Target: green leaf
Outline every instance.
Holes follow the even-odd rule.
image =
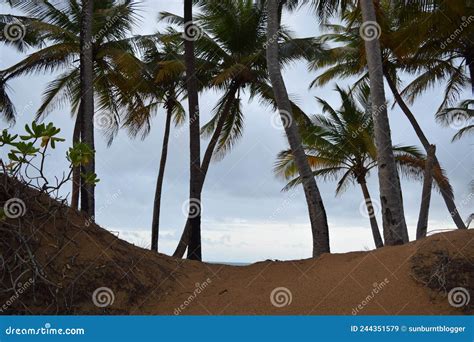
[[[83,180],[86,184],[96,184],[101,180],[97,178],[97,174],[92,172],[87,172],[89,173],[81,173],[81,176]]]
[[[89,162],[92,158],[93,157],[95,152],[90,148],[90,146],[84,143],[76,143],[73,147],[69,148],[69,149],[66,155],[68,161],[75,167],[89,163]]]

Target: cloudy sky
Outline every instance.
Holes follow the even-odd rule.
[[[267,259],[295,259],[311,257],[311,234],[303,192],[299,190],[287,193],[281,192],[284,182],[273,175],[272,170],[277,153],[288,146],[282,130],[272,126],[273,114],[268,108],[261,107],[257,101],[250,102],[244,98],[245,125],[244,136],[230,154],[222,160],[211,165],[203,192],[203,256],[206,261],[249,262]],[[154,121],[151,133],[144,141],[130,139],[123,131],[109,149],[100,131],[96,131],[97,173],[101,180],[97,188],[97,221],[103,227],[140,246],[149,246],[152,205],[160,155],[165,112],[160,110]],[[468,186],[474,165],[472,142],[467,138],[459,142],[450,143],[455,130],[437,125],[433,115],[442,98],[442,88],[434,88],[417,101],[412,108],[429,139],[436,145],[439,160],[446,169],[455,191],[458,206],[464,219],[474,210]],[[172,130],[165,178],[159,249],[164,253],[172,253],[179,238],[186,219],[182,207],[188,195],[188,142],[187,125]],[[360,189],[355,186],[335,198],[335,183],[318,181],[327,212],[330,228],[331,250],[335,252],[370,249],[374,247],[368,220],[361,209],[363,197]],[[321,111],[313,97],[319,96],[338,107],[338,98],[334,90],[335,82],[331,82],[327,87],[309,90],[308,85],[318,73],[308,72],[304,63],[298,63],[285,70],[285,81],[292,96],[307,113],[313,114]],[[10,83],[12,97],[19,114],[17,124],[11,131],[20,131],[24,124],[30,122],[41,102],[41,95],[47,84],[55,75],[34,75],[20,78]],[[68,140],[50,156],[50,174],[57,174],[66,169],[65,152],[71,140],[73,124],[68,105],[50,114],[46,121],[52,121],[62,129],[62,136]],[[164,26],[157,24],[157,16],[160,11],[167,11],[182,15],[182,1],[173,0],[161,1],[145,0],[141,6],[142,22],[134,29],[136,34],[151,33]],[[414,238],[421,194],[421,182],[402,180],[405,210],[410,236]],[[300,37],[318,35],[317,22],[306,7],[285,17],[284,22]],[[397,107],[389,112],[394,144],[420,144],[402,112]],[[432,198],[429,231],[454,228],[439,193],[435,193]],[[200,95],[202,123],[206,122],[220,94],[209,92]],[[0,68],[4,69],[25,57],[2,45],[0,52]],[[369,185],[373,198],[378,198],[377,177],[373,172]],[[0,13],[13,13],[6,5],[0,5]],[[0,127],[7,127],[6,123],[0,120]],[[202,141],[203,150],[207,145],[207,141]]]

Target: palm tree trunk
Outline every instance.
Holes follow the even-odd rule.
[[[429,211],[431,195],[433,176],[433,170],[435,154],[435,145],[430,145],[427,156],[424,173],[424,177],[421,202],[418,222],[417,226],[417,230],[416,239],[420,239],[426,236],[427,231]]]
[[[194,213],[190,219],[191,230],[188,253],[188,259],[198,260],[202,260],[201,243],[201,207],[200,174],[201,170],[200,151],[200,125],[198,91],[195,67],[194,43],[191,37],[186,37],[184,42],[185,48],[186,83],[188,95],[190,140],[190,186],[189,207],[192,208]],[[192,0],[184,0],[184,23],[185,32],[189,32],[193,24],[193,17]]]
[[[474,213],[472,214],[470,214],[466,221],[466,226],[468,229],[471,223],[474,219]]]
[[[201,187],[203,186],[205,179],[207,173],[214,153],[215,148],[218,142],[225,123],[230,116],[233,102],[238,91],[240,86],[237,82],[232,82],[229,91],[225,105],[224,105],[222,113],[217,122],[216,127],[205,152],[203,160],[201,166]]]
[[[87,144],[93,150],[95,150],[94,143],[94,101],[93,78],[94,67],[93,58],[93,38],[92,25],[94,5],[94,0],[82,0],[82,7],[81,30],[81,35],[80,70],[81,94],[82,111],[81,115],[82,121],[81,127],[82,131],[81,137],[83,142]],[[95,184],[88,184],[82,180],[82,189],[83,195],[81,198],[81,209],[85,211],[93,220],[95,215]],[[95,158],[93,155],[91,159],[83,168],[85,173],[95,173]]]
[[[408,242],[408,233],[404,215],[403,204],[401,196],[401,188],[392,148],[392,143],[384,90],[381,50],[379,41],[377,37],[374,39],[365,38],[365,45],[370,81],[375,138],[377,150],[377,157],[379,182],[385,245],[396,245]],[[370,25],[380,30],[376,21],[375,8],[372,0],[361,0],[360,3],[364,25]]]
[[[222,113],[217,122],[216,127],[205,152],[201,166],[201,173],[200,192],[201,194],[205,180],[212,158],[216,146],[225,123],[230,114],[232,103],[239,88],[239,84],[233,82],[229,90],[228,99],[225,104]],[[179,242],[175,251],[173,254],[174,257],[182,258],[188,246],[190,235],[190,218],[188,218]]]
[[[153,251],[158,251],[159,229],[160,214],[161,206],[161,199],[164,176],[167,158],[168,150],[169,137],[170,133],[171,123],[173,112],[173,105],[169,103],[167,105],[167,113],[165,125],[165,129],[163,138],[161,158],[160,163],[159,172],[157,180],[155,192],[153,212],[152,221],[152,226],[151,249]]]
[[[80,166],[76,166],[78,167],[73,167],[72,178],[71,208],[77,210],[79,206],[79,197],[81,184],[80,179]],[[79,110],[77,114],[74,128],[72,140],[74,145],[80,142],[81,130],[81,112],[82,114],[81,103],[79,106]]]
[[[186,222],[185,227],[179,241],[177,246],[173,254],[173,257],[179,258],[183,257],[187,249],[189,242],[191,226],[190,225],[190,219],[188,218]]]
[[[373,204],[365,179],[359,182],[363,193],[368,213],[373,236],[376,248],[380,248],[384,246],[384,245],[379,229],[377,221],[374,210]]]
[[[278,0],[267,0],[268,19],[267,38],[267,64],[271,81],[274,91],[275,97],[282,121],[285,127],[285,131],[301,178],[308,207],[313,237],[313,258],[330,251],[327,219],[325,210],[320,193],[313,175],[301,142],[300,134],[292,113],[292,108],[280,69],[278,45],[277,39],[280,25],[278,15]]]
[[[431,145],[417,121],[415,117],[403,99],[398,90],[394,81],[389,74],[385,71],[385,78],[393,94],[396,101],[411,124],[416,134],[428,155],[430,148]],[[465,229],[466,227],[457,209],[449,180],[446,181],[439,184],[441,194],[448,210],[454,222],[458,229]],[[435,154],[434,157],[434,168],[442,168]]]

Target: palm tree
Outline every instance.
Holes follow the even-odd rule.
[[[436,117],[439,122],[444,125],[448,125],[458,130],[458,132],[453,136],[452,140],[453,142],[465,137],[467,135],[474,134],[474,109],[472,108],[474,105],[474,100],[470,99],[462,102],[455,107],[450,108],[446,108],[441,111],[437,113]],[[465,224],[466,230],[470,225],[474,217],[474,213],[471,213],[467,218]],[[469,187],[472,194],[474,191],[474,180],[471,180]]]
[[[445,94],[438,111],[445,109],[450,104],[459,97],[461,90],[469,84],[469,79],[474,76],[474,59],[472,37],[473,32],[469,25],[472,20],[473,8],[464,1],[456,0],[452,1],[437,0],[422,2],[412,2],[408,5],[401,1],[402,5],[393,10],[381,7],[385,18],[389,18],[387,28],[389,35],[385,41],[393,61],[384,62],[384,75],[396,101],[412,125],[430,160],[430,153],[434,153],[434,148],[429,142],[404,99],[405,96],[411,102],[428,88],[437,83],[445,83]],[[441,185],[441,193],[452,218],[459,230],[467,227],[461,217],[454,202],[454,194],[447,178],[445,183]],[[401,93],[398,89],[397,67],[418,76]],[[427,209],[427,205],[422,203],[418,228],[421,237],[425,234],[422,211]],[[413,29],[413,16],[418,17],[417,35],[410,35]],[[438,158],[433,154],[433,164],[440,168]],[[427,168],[425,177],[429,184],[430,174]],[[400,42],[408,41],[406,37],[410,37],[410,44],[400,44]],[[445,20],[446,16],[454,20]],[[454,33],[457,39],[451,38]],[[423,189],[430,189],[428,185]]]
[[[198,86],[195,67],[195,53],[193,32],[195,28],[193,21],[193,0],[184,0],[184,34],[186,77],[186,83],[188,100],[189,112],[190,146],[190,194],[189,199],[190,225],[191,229],[189,242],[188,255],[188,259],[198,260],[202,260],[201,245],[201,201],[200,180],[201,176],[200,137],[200,124],[198,94]]]
[[[416,239],[420,239],[426,236],[428,224],[429,209],[430,205],[432,184],[433,176],[433,171],[436,148],[435,145],[431,145],[428,151],[426,163],[424,172],[422,193],[421,200],[419,216],[417,227]]]
[[[361,77],[354,85],[364,84],[368,77],[363,46],[364,42],[360,35],[361,30],[360,21],[356,13],[346,14],[347,25],[325,25],[331,32],[320,37],[323,42],[334,41],[338,46],[327,50],[327,54],[320,54],[312,65],[312,69],[327,68],[312,83],[312,85],[323,85],[331,80],[355,76]],[[400,28],[398,19],[392,15],[389,8],[379,7],[379,11],[384,10],[384,15],[379,16],[384,19],[381,23],[382,31],[381,39],[383,62],[383,71],[385,79],[394,96],[395,101],[400,107],[412,126],[417,136],[428,154],[431,144],[398,89],[400,82],[398,75],[398,71],[412,71],[417,69],[417,65],[425,64],[427,60],[414,59],[409,55],[418,48],[418,42],[407,38],[407,34],[399,36]],[[445,184],[440,184],[441,194],[448,210],[458,228],[466,228],[455,205],[453,190],[447,178]],[[439,161],[434,155],[434,164],[440,167]],[[404,43],[400,43],[401,38]]]
[[[209,72],[199,72],[198,79],[202,89],[215,89],[223,93],[214,109],[214,116],[202,129],[202,134],[210,137],[201,165],[201,192],[212,160],[222,158],[237,142],[243,133],[244,123],[244,114],[241,107],[243,94],[248,91],[251,100],[256,96],[262,102],[276,109],[273,91],[269,83],[265,53],[266,34],[265,36],[266,20],[265,10],[250,0],[232,0],[216,1],[200,2],[200,13],[195,19],[198,34],[195,40],[197,63]],[[287,30],[283,29],[279,32],[279,39],[282,61],[285,65],[302,58],[307,58],[320,49],[313,38],[293,39]],[[180,257],[185,253],[189,237],[189,220],[188,220],[174,256]],[[162,18],[172,24],[183,25],[183,18],[170,13],[162,13]],[[306,122],[307,118],[298,106],[291,103],[297,121]],[[179,63],[171,62],[174,66],[171,70],[175,71],[179,69]],[[172,39],[176,34],[170,34],[167,39]]]
[[[150,101],[147,107],[150,112],[136,120],[131,120],[125,124],[131,129],[131,133],[135,136],[137,132],[141,130],[141,125],[152,115],[155,108],[161,105],[166,112],[165,125],[160,162],[156,185],[153,208],[152,223],[151,250],[158,251],[159,232],[162,192],[163,184],[168,152],[169,139],[172,120],[176,126],[180,125],[184,123],[185,115],[185,111],[180,102],[184,90],[184,70],[181,66],[183,53],[181,45],[172,40],[170,41],[160,35],[157,43],[149,44],[144,50],[143,56],[144,62],[143,70],[144,74],[142,78],[147,81],[140,83],[140,87],[133,91],[137,91],[143,96],[139,98],[138,104],[145,102],[147,98]]]
[[[365,39],[365,46],[373,109],[372,113],[374,122],[374,132],[377,149],[377,160],[378,166],[380,195],[384,230],[384,240],[387,245],[393,245],[402,244],[408,242],[408,233],[404,215],[400,183],[392,148],[392,143],[385,96],[383,78],[383,66],[379,38],[377,36]],[[373,0],[361,0],[359,3],[361,8],[363,21],[362,25],[371,26],[375,26],[376,31],[378,26]]]
[[[16,64],[0,72],[1,78],[0,108],[8,120],[14,120],[15,110],[6,91],[6,85],[9,80],[31,73],[48,72],[63,72],[47,86],[43,96],[43,102],[37,112],[37,118],[43,117],[66,102],[71,103],[71,112],[76,119],[72,143],[77,143],[81,138],[81,131],[88,135],[86,139],[93,140],[93,132],[89,132],[92,118],[88,118],[88,128],[82,127],[81,84],[81,18],[83,14],[82,3],[76,0],[53,5],[47,1],[32,1],[14,2],[14,6],[25,12],[26,16],[8,15],[0,15],[0,29],[4,29],[7,24],[16,23],[24,29],[24,38],[11,41],[2,36],[0,41],[14,47],[22,53],[31,48],[38,49]],[[110,139],[116,132],[123,105],[129,101],[124,98],[117,100],[117,94],[123,93],[125,85],[133,87],[136,80],[133,76],[140,64],[134,54],[135,38],[128,37],[136,20],[137,3],[131,0],[121,1],[95,1],[92,23],[92,41],[82,46],[93,50],[94,67],[93,89],[97,98],[98,110],[95,115],[106,119],[107,127],[101,127]],[[73,177],[72,206],[77,208],[79,193],[79,172],[76,168]],[[127,111],[126,115],[134,114]],[[91,106],[89,102],[88,112]]]
[[[474,133],[474,100],[470,99],[461,102],[460,104],[454,107],[449,107],[444,109],[437,113],[436,117],[437,121],[446,126],[451,126],[459,131],[453,136],[452,141],[456,141],[462,138],[466,135]]]
[[[179,102],[179,98],[176,93],[175,88],[170,88],[166,93],[164,100],[164,107],[166,111],[166,115],[165,128],[163,138],[161,157],[155,192],[152,220],[152,228],[151,249],[158,252],[159,223],[161,208],[162,189],[167,159],[169,138],[170,134],[171,122],[174,117],[175,125],[181,124],[184,118],[184,109]]]
[[[95,152],[94,137],[94,95],[93,84],[94,80],[93,41],[93,24],[94,0],[82,0],[81,26],[80,29],[80,77],[81,111],[79,114],[81,118],[81,141],[89,146]],[[91,182],[85,182],[83,178],[81,180],[82,188],[81,207],[84,212],[94,219],[95,215],[95,183]],[[91,158],[90,162],[81,167],[84,174],[95,174],[95,158]]]
[[[280,29],[280,16],[279,12],[280,4],[278,0],[267,0],[268,21],[267,32],[267,62],[269,75],[273,86],[275,98],[280,112],[281,119],[284,124],[285,130],[296,166],[300,175],[303,186],[308,207],[313,237],[313,258],[330,251],[329,242],[328,224],[325,210],[320,193],[315,180],[312,174],[310,166],[304,152],[296,121],[295,121],[288,95],[282,75],[281,70],[278,41],[278,32]]]
[[[387,245],[403,244],[408,241],[408,234],[404,214],[400,182],[392,149],[390,127],[387,113],[383,80],[381,49],[378,34],[380,28],[378,24],[373,0],[362,0],[356,3],[362,13],[364,33],[369,33],[364,42],[371,86],[372,103],[374,107],[373,113],[374,117],[374,132],[378,151],[377,155],[379,166],[379,183],[385,241]],[[330,17],[338,13],[342,15],[354,5],[351,1],[343,0],[310,0],[321,22],[326,21]]]
[[[404,94],[412,101],[434,83],[442,82],[446,85],[445,94],[441,107],[452,104],[460,96],[460,90],[470,85],[474,94],[474,45],[473,38],[474,30],[472,26],[474,19],[474,8],[470,1],[460,0],[433,0],[421,1],[401,0],[396,12],[397,20],[400,28],[397,39],[402,39],[416,27],[417,34],[410,38],[415,41],[417,47],[416,52],[411,58],[425,63],[417,63],[415,71],[419,72],[419,76],[405,89]]]
[[[335,109],[325,100],[318,98],[318,102],[322,107],[323,115],[315,115],[311,125],[306,127],[303,142],[305,152],[315,177],[320,177],[325,180],[339,180],[336,189],[336,195],[342,194],[350,184],[356,183],[360,185],[369,216],[374,241],[377,248],[382,247],[383,243],[379,230],[373,203],[366,182],[367,178],[372,170],[377,167],[377,151],[374,139],[374,124],[371,112],[372,108],[369,99],[369,91],[366,86],[355,95],[338,87],[336,89],[339,94],[342,103],[340,109]],[[426,161],[415,146],[392,146],[398,167],[403,175],[419,179]],[[295,177],[297,170],[291,149],[280,152],[274,171],[279,175],[291,180],[283,190],[287,190],[301,183],[301,177]],[[436,167],[434,176],[437,183],[442,182],[445,177],[444,172]]]
[[[123,123],[124,127],[128,128],[130,135],[135,138],[140,132],[143,139],[149,133],[151,120],[159,107],[163,107],[166,112],[165,128],[162,147],[161,157],[155,192],[152,221],[151,250],[158,251],[159,226],[161,207],[162,189],[167,158],[169,137],[172,120],[176,126],[183,124],[185,117],[185,111],[180,102],[186,92],[186,71],[183,39],[183,34],[170,27],[165,32],[136,38],[136,44],[140,45],[140,49],[143,60],[135,75],[133,83],[138,85],[127,89],[127,83],[122,91],[127,102],[128,113]],[[198,90],[203,91],[205,84],[209,84],[211,75],[214,65],[208,61],[195,57]]]

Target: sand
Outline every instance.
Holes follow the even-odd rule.
[[[140,248],[119,239],[112,233],[94,224],[85,224],[88,220],[81,214],[65,207],[42,216],[38,214],[44,207],[31,204],[28,212],[35,221],[34,252],[45,273],[48,285],[39,280],[8,307],[6,313],[39,314],[135,314],[194,315],[429,315],[472,313],[472,303],[458,308],[450,305],[447,294],[455,285],[464,286],[474,297],[474,232],[469,230],[441,233],[402,246],[386,247],[373,251],[323,255],[319,258],[289,261],[265,261],[246,266],[217,265],[177,259]],[[99,308],[93,294],[100,288],[106,288],[110,295],[101,299],[106,305]],[[0,301],[5,302],[12,294],[0,294]],[[5,289],[7,278],[3,275],[2,285]],[[9,253],[18,247],[12,242]],[[15,220],[8,220],[8,224],[15,226]],[[444,285],[431,279],[444,280]]]

